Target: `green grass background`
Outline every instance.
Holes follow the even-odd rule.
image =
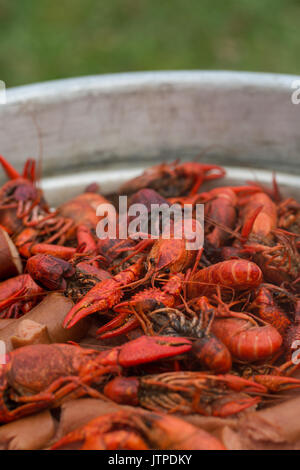
[[[183,69],[220,69],[262,71],[300,74],[300,0],[0,0],[0,77],[8,87],[39,81],[81,75],[130,71]]]

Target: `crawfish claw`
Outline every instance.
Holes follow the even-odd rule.
[[[266,375],[260,374],[262,375],[255,375],[254,380],[258,383],[267,387],[268,391],[273,392],[279,392],[285,390],[300,388],[300,379],[289,377],[270,375]]]
[[[63,328],[70,328],[76,324],[81,319],[98,311],[98,312],[105,311],[112,307],[120,300],[122,293],[118,284],[112,279],[105,279],[105,280],[97,284],[85,295],[83,299],[73,306],[65,318],[63,324]]]
[[[124,367],[128,367],[137,365],[179,355],[189,351],[193,345],[188,339],[177,337],[151,336],[142,336],[134,340],[122,345],[119,356],[119,364]]]
[[[129,319],[127,313],[122,313],[98,329],[96,333],[100,339],[105,339],[112,338],[119,335],[127,333],[132,330],[139,326],[139,322],[133,314]]]

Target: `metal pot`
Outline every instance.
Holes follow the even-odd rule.
[[[183,71],[179,72],[150,72],[95,76],[53,81],[15,88],[7,90],[7,103],[0,105],[0,152],[20,169],[27,156],[42,157],[43,173],[43,187],[50,202],[54,204],[79,192],[84,186],[92,181],[100,182],[103,192],[109,192],[120,183],[137,174],[148,165],[162,161],[171,161],[177,158],[220,163],[229,169],[227,182],[256,179],[262,182],[270,181],[272,171],[276,170],[278,180],[287,194],[300,194],[300,105],[293,104],[291,98],[295,76],[284,75],[234,72]]]

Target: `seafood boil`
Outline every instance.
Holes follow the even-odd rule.
[[[13,435],[20,448],[49,449],[115,450],[174,449],[223,450],[252,445],[252,438],[241,437],[247,426],[247,415],[252,423],[259,423],[259,416],[277,415],[285,437],[284,448],[300,449],[300,424],[289,434],[285,428],[286,423],[280,416],[281,410],[289,410],[288,403],[300,395],[300,202],[282,194],[275,178],[269,186],[241,181],[239,186],[226,186],[222,181],[227,171],[215,164],[192,162],[160,163],[124,184],[114,194],[102,195],[97,184],[91,183],[84,192],[54,208],[50,207],[42,191],[34,159],[27,160],[21,173],[0,155],[0,164],[8,179],[0,189],[0,342],[4,349],[0,366],[0,448],[10,448],[8,436]],[[64,411],[70,403],[78,411],[87,399],[90,405],[89,419],[83,420],[80,413],[69,427],[64,426]],[[24,429],[38,429],[40,420],[46,423],[43,437],[24,440]],[[120,211],[118,196],[129,198],[125,214]],[[139,206],[140,215],[137,221],[133,216],[133,206]],[[150,209],[161,209],[154,222]],[[266,435],[266,448],[272,448],[272,439]]]

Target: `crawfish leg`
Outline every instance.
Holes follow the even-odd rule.
[[[112,366],[106,367],[100,367],[96,370],[90,372],[81,377],[73,376],[66,377],[61,380],[66,379],[69,383],[56,392],[55,399],[57,401],[61,400],[68,395],[74,391],[72,398],[79,398],[84,395],[88,395],[92,398],[97,398],[106,399],[102,394],[88,385],[97,379],[96,378],[100,377],[106,373],[112,373],[113,371]],[[49,387],[54,387],[54,390],[60,387],[59,378],[55,387],[55,382]]]
[[[78,398],[83,395],[86,394],[90,395],[93,398],[103,398],[102,394],[101,394],[84,383],[79,377],[75,376],[68,376],[66,377],[61,377],[53,382],[46,390],[40,393],[34,395],[28,396],[21,396],[11,395],[12,399],[16,402],[20,403],[45,402],[45,405],[49,404],[49,405],[62,399],[77,389],[78,391],[75,398]]]
[[[200,174],[199,176],[198,174],[193,185],[188,194],[189,196],[193,196],[197,193],[205,178],[204,178],[203,174]]]
[[[48,407],[49,401],[49,397],[45,397],[45,400],[40,402],[31,402],[14,409],[14,410],[3,413],[2,411],[0,414],[0,423],[7,423],[29,415],[35,413],[44,409]]]
[[[87,394],[90,398],[103,399],[103,394],[99,393],[99,392],[83,382],[79,377],[73,377],[75,376],[67,378],[69,379],[69,383],[62,387],[59,391],[55,393],[55,402],[58,403],[69,394],[73,393],[72,399],[76,399],[81,397]]]

